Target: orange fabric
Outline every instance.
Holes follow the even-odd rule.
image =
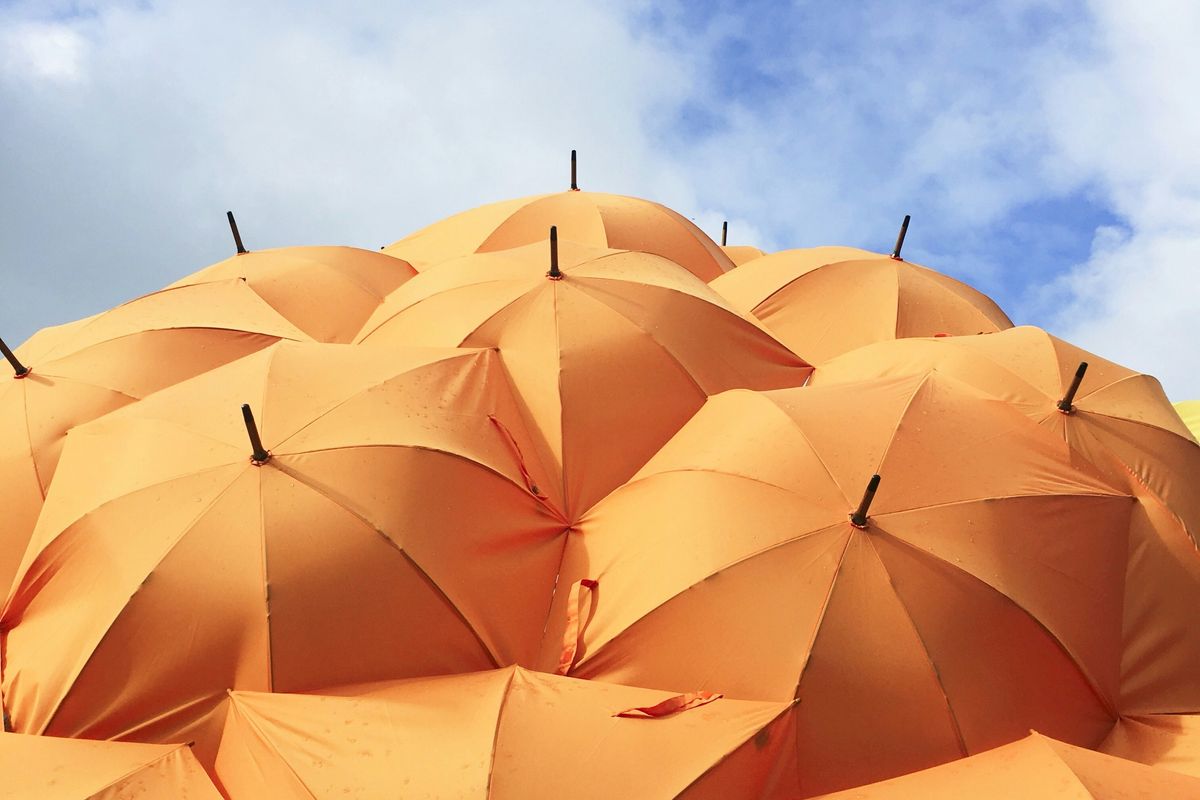
[[[550,226],[557,226],[560,238],[595,247],[646,252],[669,260],[706,282],[733,268],[733,263],[720,247],[686,218],[658,203],[631,197],[592,192],[570,191],[493,203],[446,218],[384,248],[383,253],[405,260],[418,270],[474,253],[493,252],[515,248],[546,240]]]
[[[636,718],[659,719],[708,704],[722,698],[722,694],[706,691],[700,691],[683,694],[668,698],[654,705],[632,708],[618,712],[613,716],[625,718]]]
[[[1002,744],[1034,726],[1072,742],[1094,746],[1115,721],[1122,643],[1122,606],[1132,500],[1088,468],[1071,462],[1058,439],[1007,405],[937,372],[915,377],[765,392],[735,390],[715,396],[627,483],[586,513],[567,542],[560,583],[586,575],[602,582],[605,596],[582,635],[583,651],[571,675],[676,691],[708,690],[734,697],[801,701],[785,716],[792,745],[781,757],[780,796],[811,794],[885,778]],[[853,528],[848,518],[873,473],[883,476],[864,531]],[[564,597],[556,598],[545,642],[557,645],[568,615]]]
[[[956,335],[996,331],[1012,327],[1011,321],[991,299],[965,284],[924,267],[876,253],[845,247],[819,247],[784,251],[757,258],[711,281],[711,286],[741,312],[754,314],[783,343],[817,363],[873,342],[949,332]]]
[[[1200,606],[1200,560],[1196,545],[1200,532],[1200,492],[1195,491],[1193,476],[1200,474],[1200,449],[1171,406],[1157,380],[1114,363],[1032,327],[1019,327],[986,336],[880,342],[824,363],[815,370],[809,386],[820,387],[881,377],[915,375],[935,368],[1008,403],[1061,439],[1067,457],[1098,470],[1106,479],[1137,498],[1131,522],[1124,619],[1121,712],[1156,713],[1200,709],[1200,626],[1195,625],[1195,609]],[[1063,414],[1057,408],[1081,361],[1090,364],[1074,401],[1075,413]]]
[[[572,584],[568,598],[567,621],[563,639],[563,646],[556,673],[565,676],[574,665],[577,657],[582,629],[590,615],[594,601],[594,591],[598,585],[597,581],[589,579],[582,579]]]
[[[408,263],[377,252],[349,247],[314,247],[310,246],[254,251],[237,255],[185,277],[170,286],[177,287],[239,278],[279,314],[317,342],[349,343],[386,295],[417,273]]]
[[[67,739],[2,732],[0,736],[0,773],[3,777],[0,797],[45,800],[118,800],[135,797],[150,800],[220,800],[220,795],[186,745],[154,745]]]
[[[967,797],[983,800],[1006,800],[1017,797],[1075,800],[1123,800],[1136,797],[1155,798],[1200,798],[1200,780],[1108,756],[1033,733],[1021,740],[963,759],[887,781],[821,796],[830,800],[882,800],[917,798],[932,800],[956,800]]]
[[[802,385],[810,371],[807,363],[774,340],[754,322],[737,314],[708,287],[664,258],[644,253],[598,249],[559,238],[561,281],[546,278],[550,248],[544,241],[501,252],[475,254],[428,269],[393,293],[363,329],[357,341],[368,346],[414,345],[496,347],[519,393],[529,428],[537,433],[538,458],[560,469],[552,483],[538,485],[571,521],[630,476],[698,409],[707,395],[732,387],[771,388]]]
[[[394,677],[457,672],[534,659],[553,590],[565,528],[561,517],[527,488],[526,472],[541,484],[546,472],[535,459],[516,460],[512,440],[527,454],[533,452],[499,360],[493,351],[382,349],[282,343],[170,388],[72,432],[24,569],[0,620],[5,702],[16,731],[153,741],[196,739],[198,755],[210,759],[226,688],[297,690]],[[239,408],[251,402],[270,461],[255,467]]]
[[[0,592],[6,592],[18,568],[54,475],[68,429],[127,405],[151,393],[268,346],[279,339],[308,340],[308,336],[274,311],[239,280],[227,280],[156,292],[90,318],[38,333],[15,352],[33,372],[23,380],[6,380],[0,374],[0,505],[5,511],[5,523],[0,528]]]
[[[766,253],[758,248],[750,246],[722,246],[722,250],[728,256],[735,266],[741,266],[748,262],[757,258],[763,257]]]
[[[1098,748],[1101,752],[1200,778],[1200,714],[1154,714],[1123,716]]]
[[[653,724],[613,716],[613,710],[635,706],[651,707],[671,698],[670,693],[566,678],[511,667],[482,673],[376,684],[337,691],[329,696],[234,692],[216,770],[232,800],[285,799],[321,800],[348,797],[370,800],[400,797],[454,797],[498,800],[546,797],[658,799],[720,796],[687,789],[709,777],[738,785],[748,797],[760,791],[769,774],[767,730],[788,705],[726,699],[697,711],[658,718]]]

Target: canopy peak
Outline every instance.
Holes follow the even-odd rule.
[[[1057,402],[1057,408],[1061,413],[1070,414],[1076,410],[1073,404],[1074,398],[1080,386],[1087,369],[1088,365],[1086,361],[1081,361],[1077,369],[1071,384],[1062,399]]]
[[[868,514],[869,508],[873,500],[880,482],[880,474],[874,474],[869,481],[861,501],[858,507],[850,516],[850,522],[854,527],[865,530],[869,527],[868,520]]]
[[[901,257],[901,252],[909,225],[911,217],[906,214],[903,220],[891,257],[896,260],[903,260]]]
[[[13,368],[14,374],[14,378],[24,378],[32,371],[20,361],[2,339],[0,339],[0,352]]]
[[[256,466],[260,466],[270,460],[271,454],[263,447],[257,426],[249,404],[242,404],[242,411],[243,417],[252,448],[251,462]]]
[[[561,280],[563,275],[559,268],[558,255],[558,247],[557,226],[551,226],[549,235],[550,249],[550,268],[546,276],[553,280]]]
[[[239,256],[248,252],[243,244],[237,224],[232,211],[227,211],[227,217]]]

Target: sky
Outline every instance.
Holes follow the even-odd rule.
[[[904,256],[968,282],[992,296],[1018,324],[1035,324],[1117,363],[1159,376],[1172,400],[1200,398],[1200,111],[1193,80],[1200,72],[1200,5],[1188,0],[945,2],[695,2],[360,3],[250,2],[0,2],[0,336],[15,345],[40,327],[85,316],[158,288],[233,252],[224,212],[232,208],[250,249],[306,244],[346,244],[375,249],[453,212],[492,201],[567,188],[569,149],[579,149],[581,188],[648,197],[677,209],[715,237],[728,219],[731,242],[770,250],[838,243],[888,252],[905,213],[913,216]]]

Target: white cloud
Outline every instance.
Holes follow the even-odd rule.
[[[80,33],[68,26],[54,23],[25,23],[16,25],[0,34],[0,50],[3,54],[1,68],[4,73],[36,80],[73,82],[83,79],[83,64],[86,53],[86,41]]]
[[[1195,35],[1200,29],[1200,5],[1176,2],[1123,3],[1118,0],[1094,2],[1097,36],[1089,56],[1062,64],[1046,82],[1047,111],[1061,168],[1096,182],[1129,230],[1119,236],[1108,230],[1098,230],[1091,258],[1057,284],[1055,296],[1065,304],[1055,321],[1056,332],[1101,355],[1158,376],[1173,399],[1200,397],[1200,358],[1195,351],[1200,332],[1200,174],[1200,112],[1191,78],[1200,74],[1200,52],[1195,47]]]
[[[504,5],[485,3],[326,4],[216,0],[155,5],[109,4],[48,20],[39,4],[0,9],[0,37],[38,43],[38,59],[0,73],[3,136],[0,205],[0,334],[17,341],[38,327],[93,313],[226,256],[232,247],[223,212],[233,208],[249,248],[325,242],[378,247],[452,212],[495,199],[566,188],[569,149],[579,148],[582,186],[658,197],[695,217],[690,182],[678,163],[661,157],[651,132],[691,90],[687,58],[629,29],[630,9],[621,3],[543,2]],[[49,40],[88,42],[77,60],[47,56]],[[86,81],[40,80],[35,70],[63,75],[69,63],[86,70]]]

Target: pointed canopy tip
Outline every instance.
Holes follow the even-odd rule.
[[[556,226],[551,226],[549,235],[550,249],[550,268],[546,275],[552,280],[561,280],[563,275],[559,268],[558,257],[558,243],[557,230]]]
[[[237,250],[237,255],[241,255],[248,252],[243,244],[237,224],[232,211],[227,211],[227,219],[230,226]]]
[[[723,221],[722,227],[721,244],[722,247],[727,246],[728,220]]]
[[[26,377],[30,374],[31,369],[20,361],[2,339],[0,339],[0,352],[9,363],[14,372],[13,379],[21,379]]]
[[[260,466],[270,460],[272,454],[263,447],[257,426],[249,404],[242,404],[242,412],[244,421],[252,448],[250,460],[253,465]]]
[[[880,482],[880,474],[874,474],[869,481],[861,501],[858,507],[850,516],[850,522],[854,527],[865,530],[869,527],[868,516],[868,512],[877,490]]]
[[[579,191],[577,180],[577,151],[573,148],[571,151],[571,174],[570,191]]]
[[[895,245],[894,249],[890,257],[895,260],[904,260],[901,256],[901,252],[909,225],[912,216],[906,214],[903,220]]]
[[[1073,380],[1063,398],[1058,401],[1056,406],[1059,411],[1064,414],[1070,415],[1076,410],[1073,402],[1087,369],[1088,365],[1086,361],[1081,361],[1077,369]]]

